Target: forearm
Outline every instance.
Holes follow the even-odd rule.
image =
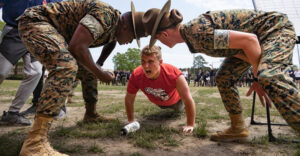
[[[102,81],[107,82],[111,81],[114,77],[114,76],[107,72],[102,71],[100,67],[99,67],[95,64],[89,51],[89,47],[93,42],[94,40],[89,30],[84,26],[80,24],[79,24],[75,31],[69,44],[68,45],[68,49],[80,64],[90,71],[95,74],[95,76],[99,78]]]
[[[111,77],[108,73],[104,72],[101,68],[97,67],[97,66],[94,62],[91,55],[90,54],[88,47],[84,47],[79,45],[79,46],[74,47],[70,46],[69,49],[70,51],[79,63],[85,67],[87,69],[93,73],[102,81],[107,82],[111,81]]]
[[[261,48],[257,40],[256,39],[252,39],[254,40],[250,42],[252,42],[252,46],[248,46],[243,49],[248,59],[250,64],[252,65],[253,69],[254,77],[258,78],[257,77],[258,67],[262,52],[261,54]]]
[[[183,100],[184,104],[185,104],[185,108],[187,120],[187,126],[194,126],[195,124],[195,106],[194,102],[192,98],[191,98],[187,100]]]
[[[234,55],[234,57],[238,58],[246,62],[250,63],[247,57],[248,56],[244,56],[246,55],[242,53],[240,54]]]
[[[187,125],[190,126],[194,126],[195,122],[195,105],[193,100],[192,97],[191,93],[190,93],[188,85],[183,75],[181,75],[177,80],[176,84],[176,88],[182,101],[185,105],[185,109],[187,118]]]
[[[253,68],[254,76],[257,77],[257,73],[258,67],[262,52],[261,53],[261,49],[257,36],[254,34],[249,33],[234,31],[230,31],[229,44],[229,48],[234,49],[242,49],[244,53],[245,54],[239,54],[234,56],[243,60],[248,60],[248,64],[249,62],[251,64]]]
[[[128,122],[133,122],[134,120],[134,110],[133,112],[134,108],[134,98],[129,96],[130,95],[126,95],[125,100],[125,107],[128,120]]]
[[[116,45],[116,41],[113,41],[113,42],[106,44],[103,48],[100,56],[97,61],[97,64],[101,66],[103,66],[103,65],[105,61],[111,53],[115,47]]]

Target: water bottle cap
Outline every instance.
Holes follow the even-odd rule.
[[[127,130],[124,128],[122,128],[121,131],[121,135],[126,135],[127,134]]]

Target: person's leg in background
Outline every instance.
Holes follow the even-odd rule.
[[[83,121],[84,122],[88,123],[89,122],[108,122],[114,120],[111,118],[105,117],[101,115],[97,112],[96,105],[98,101],[98,91],[97,87],[98,81],[94,74],[85,69],[83,66],[79,65],[78,66],[78,71],[77,76],[81,81],[83,97],[84,99],[86,111],[84,116]]]
[[[33,92],[32,105],[31,107],[30,107],[26,110],[20,113],[20,114],[25,116],[27,115],[31,115],[35,114],[37,106],[38,100],[40,96],[40,94],[42,90],[43,86],[43,82],[44,78],[45,69],[43,66],[42,71],[42,75],[36,87]]]
[[[1,53],[0,51],[0,83],[1,85],[3,81],[8,77],[9,73],[12,69],[13,68],[13,64],[8,61]]]
[[[76,77],[75,81],[73,83],[72,90],[67,99],[67,103],[74,103],[73,96],[75,95],[74,92],[79,83],[79,79]]]
[[[42,65],[37,61],[32,62],[31,60],[30,53],[26,53],[23,57],[25,79],[23,79],[20,85],[13,101],[7,113],[5,112],[3,113],[1,121],[3,122],[7,122],[7,124],[14,124],[31,125],[31,124],[30,120],[19,114],[19,112],[29,98],[30,94],[32,93],[36,86],[42,74]]]
[[[33,105],[24,111],[19,114],[23,116],[33,115],[37,112],[36,111],[38,104],[39,99],[41,95],[42,87],[43,89],[44,79],[45,69],[43,66],[42,71],[42,75],[36,87],[33,92],[32,104]],[[54,119],[58,119],[66,117],[66,109],[65,104],[62,108],[60,114]]]

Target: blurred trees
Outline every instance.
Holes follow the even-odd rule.
[[[132,71],[141,64],[140,59],[140,49],[134,48],[129,48],[126,52],[122,54],[118,52],[113,58],[113,61],[115,70],[119,70]]]

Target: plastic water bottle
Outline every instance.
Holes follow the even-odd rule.
[[[135,121],[131,123],[129,124],[128,124],[121,129],[121,134],[123,135],[127,135],[129,133],[137,131],[140,127],[140,126],[139,122]]]

